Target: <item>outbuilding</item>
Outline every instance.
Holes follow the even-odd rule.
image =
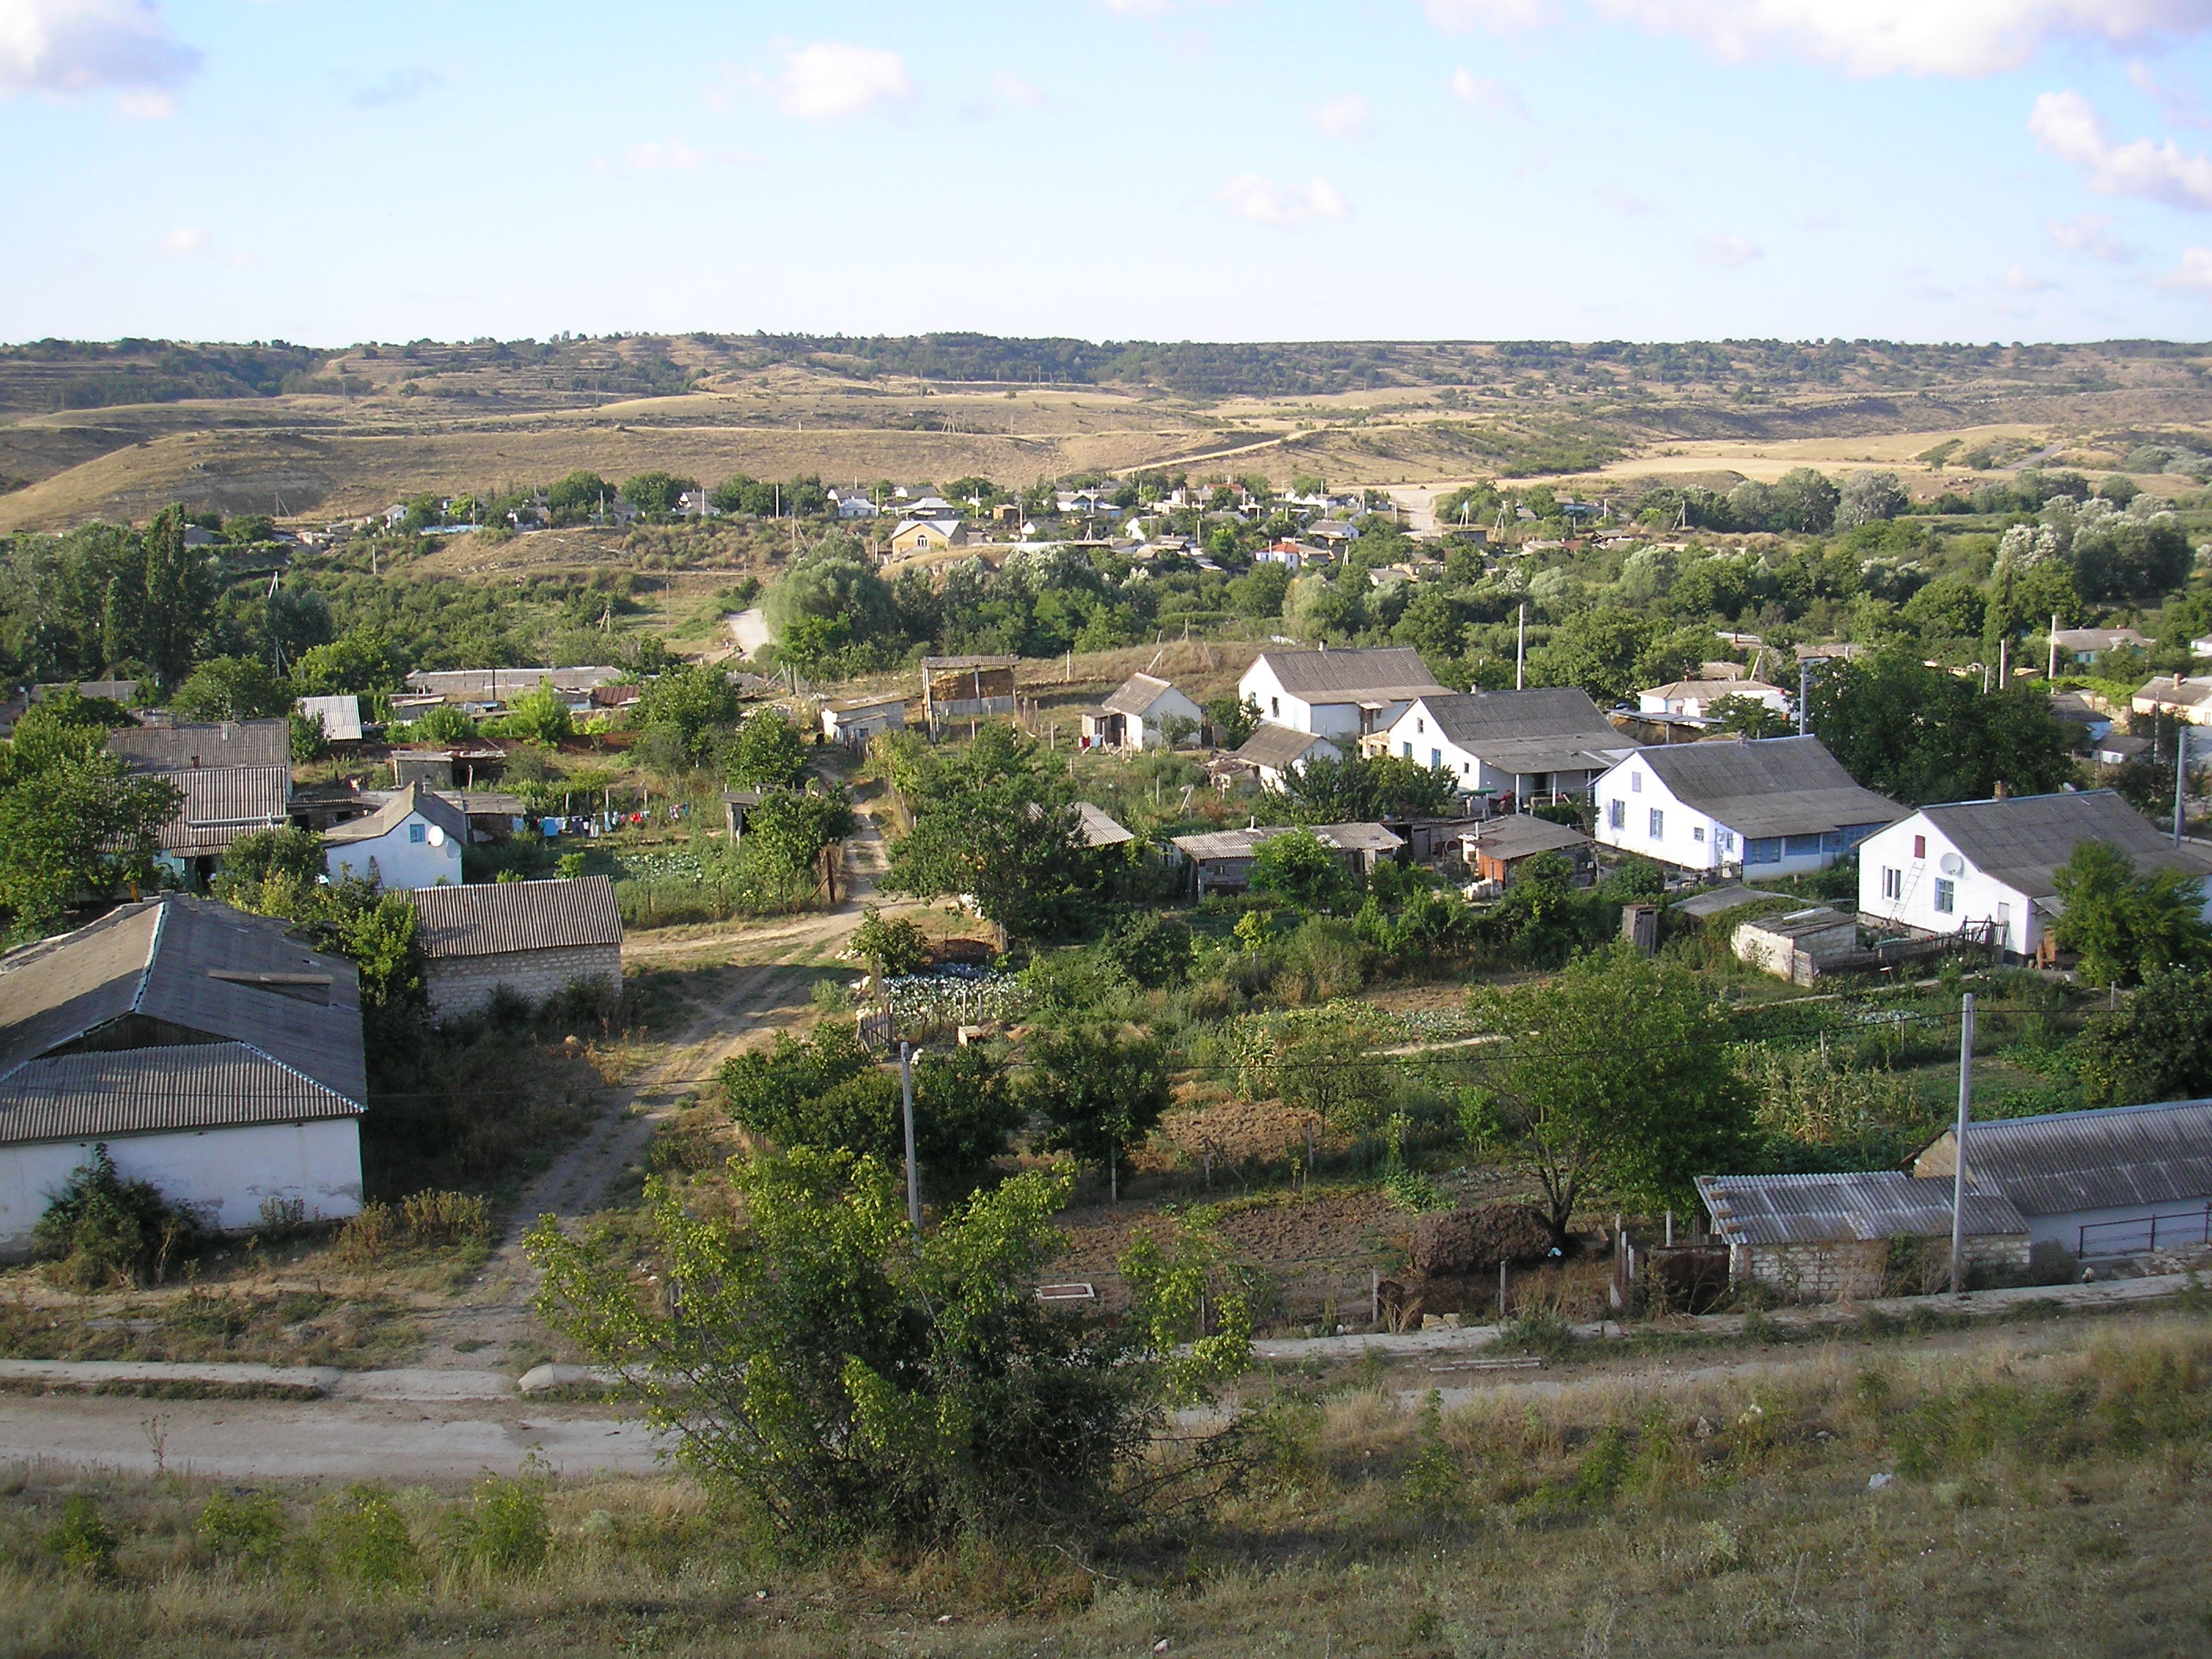
[[[363,1200],[358,1128],[368,1096],[356,975],[351,963],[302,946],[280,923],[184,895],[166,894],[117,909],[77,932],[18,948],[0,957],[0,1255],[23,1255],[52,1197],[104,1146],[120,1175],[151,1182],[171,1204],[191,1209],[218,1231],[249,1230],[282,1209],[316,1220],[355,1215]]]
[[[1081,716],[1085,747],[1100,746],[1121,749],[1141,749],[1172,746],[1164,723],[1178,720],[1194,733],[1204,720],[1200,706],[1170,682],[1146,673],[1133,674],[1105,699],[1101,710]]]
[[[1479,821],[1459,830],[1457,841],[1464,861],[1475,879],[1509,886],[1535,856],[1547,854],[1564,858],[1572,866],[1577,882],[1588,879],[1595,867],[1595,842],[1573,826],[1553,823],[1531,814],[1511,814]]]
[[[834,700],[823,704],[820,715],[822,732],[828,739],[851,749],[862,749],[878,733],[905,730],[906,698],[902,693],[893,692]]]
[[[333,826],[324,833],[326,871],[332,880],[359,878],[394,890],[462,884],[462,850],[470,836],[467,817],[438,793],[410,782],[369,815]]]
[[[210,874],[221,854],[241,835],[283,827],[289,822],[291,776],[289,726],[284,720],[122,727],[109,733],[105,746],[134,774],[159,777],[176,788],[181,797],[179,811],[158,832],[162,860],[174,869]]]
[[[1334,761],[1341,759],[1342,749],[1325,737],[1262,722],[1229,758],[1256,775],[1261,787],[1271,790],[1285,790],[1291,778],[1316,759]]]
[[[1855,955],[1859,951],[1856,918],[1822,905],[1745,921],[1735,927],[1731,940],[1734,954],[1747,963],[1799,985],[1811,985],[1821,972]]]
[[[2212,1243],[2212,1100],[2197,1100],[2039,1115],[1968,1125],[1967,1167],[1970,1182],[2000,1189],[2023,1216],[2033,1242],[2057,1243],[2078,1257],[2091,1258]],[[1948,1184],[1956,1168],[1956,1130],[1948,1130],[1917,1156],[1912,1173]]]
[[[1920,1178],[1893,1171],[1699,1177],[1696,1184],[1717,1237],[1729,1247],[1731,1285],[1756,1284],[1791,1300],[1856,1301],[1901,1291],[1923,1292],[1947,1288],[1954,1190],[1952,1180]],[[2003,1193],[1971,1180],[1963,1211],[1962,1261],[1970,1270],[2025,1270],[2031,1249],[2028,1224]]]
[[[418,944],[425,963],[426,986],[432,1009],[447,1019],[482,1010],[501,986],[532,1002],[542,1002],[580,981],[617,994],[621,991],[623,925],[611,881],[603,874],[575,878],[421,889],[409,894],[419,917]]]

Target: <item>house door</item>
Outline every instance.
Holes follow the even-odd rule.
[[[1996,944],[1999,949],[2008,951],[2014,949],[2011,935],[2011,924],[2012,908],[2008,902],[1999,902],[1996,911]]]

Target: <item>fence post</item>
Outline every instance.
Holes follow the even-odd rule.
[[[1498,1265],[1498,1318],[1501,1324],[1506,1320],[1508,1305],[1508,1261],[1501,1257]]]

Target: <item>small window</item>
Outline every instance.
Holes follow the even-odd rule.
[[[1642,778],[1640,774],[1632,771],[1629,776],[1632,793],[1642,793]]]
[[[1425,734],[1425,720],[1417,716],[1417,733]]]
[[[418,844],[424,842],[426,839],[426,826],[418,823],[409,825],[409,840],[410,843]]]
[[[1649,836],[1656,840],[1664,838],[1663,813],[1662,809],[1654,808],[1650,810],[1649,819]]]
[[[1939,878],[1935,884],[1934,908],[1938,914],[1949,915],[1955,913],[1956,887],[1954,881]]]
[[[1881,872],[1881,896],[1885,900],[1894,902],[1901,899],[1903,888],[1902,872],[1899,869],[1885,867]]]
[[[1271,714],[1277,716],[1280,715],[1280,700],[1279,696],[1270,696],[1270,707]]]
[[[1625,830],[1626,805],[1625,801],[1616,799],[1608,803],[1608,823],[1610,828],[1615,830]]]
[[[1443,763],[1443,757],[1440,750],[1432,748],[1431,751],[1431,767],[1435,768],[1440,768]]]
[[[1923,860],[1926,856],[1926,837],[1923,835],[1917,835],[1913,837],[1912,850],[1912,856],[1915,860]]]
[[[1413,746],[1410,740],[1406,740],[1401,743],[1401,749],[1402,757],[1411,759],[1413,756]]]
[[[1703,825],[1693,826],[1692,836],[1693,842],[1703,843],[1706,838],[1706,831]]]

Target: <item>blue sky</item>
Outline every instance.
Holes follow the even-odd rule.
[[[1118,338],[1891,337],[1923,339],[2212,338],[2212,0],[975,0],[975,3],[509,3],[505,0],[0,0],[0,337],[161,336],[314,342],[697,329],[886,332],[947,329]]]

